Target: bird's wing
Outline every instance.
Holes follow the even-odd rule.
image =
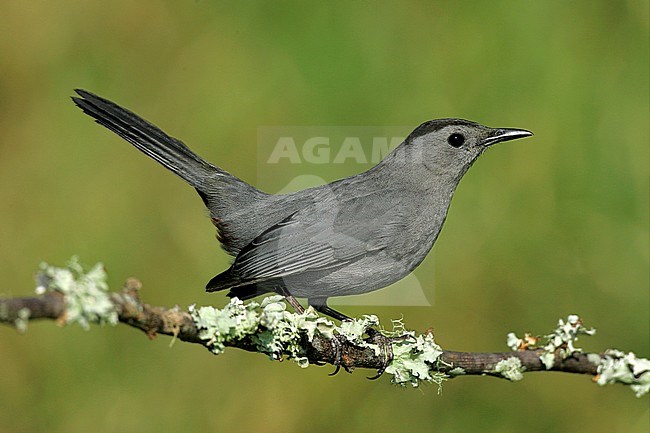
[[[386,248],[394,237],[400,235],[404,229],[404,222],[398,213],[399,206],[387,206],[379,194],[372,193],[364,197],[345,200],[330,200],[323,203],[317,203],[293,214],[265,231],[244,248],[236,258],[231,268],[242,280],[257,281],[287,276],[310,271],[322,271],[339,267]]]

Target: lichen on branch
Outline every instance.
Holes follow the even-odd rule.
[[[130,278],[120,292],[109,292],[104,267],[99,263],[86,272],[74,257],[63,269],[42,263],[37,278],[36,296],[0,299],[0,322],[16,327],[20,331],[25,331],[28,322],[37,319],[53,319],[62,325],[76,323],[88,330],[91,323],[115,325],[120,322],[142,330],[150,337],[160,334],[170,335],[179,340],[202,345],[215,354],[221,354],[227,346],[265,354],[272,360],[291,359],[304,368],[310,365],[327,363],[343,367],[348,373],[357,368],[383,369],[394,384],[416,387],[428,383],[442,384],[444,380],[465,375],[486,375],[517,381],[522,379],[524,373],[549,370],[593,375],[597,384],[621,383],[630,386],[638,397],[650,392],[650,361],[634,354],[610,349],[599,354],[585,353],[574,344],[579,337],[593,335],[595,330],[585,327],[577,314],[560,320],[553,331],[540,337],[527,334],[521,339],[513,333],[508,334],[507,343],[512,351],[497,353],[456,352],[442,349],[435,341],[432,332],[421,334],[406,329],[401,320],[393,321],[392,331],[383,329],[376,316],[368,315],[336,325],[331,319],[320,316],[311,307],[300,314],[288,311],[282,296],[272,295],[258,301],[243,302],[234,297],[224,308],[190,306],[187,310],[154,306],[141,302],[139,295],[141,282]],[[385,348],[369,335],[368,329],[381,332],[390,346]]]

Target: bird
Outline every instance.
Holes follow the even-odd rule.
[[[429,120],[416,127],[405,140],[369,170],[326,184],[287,194],[267,194],[223,169],[204,160],[183,143],[134,113],[109,100],[82,89],[76,89],[72,100],[85,113],[181,178],[195,189],[204,203],[217,230],[217,237],[226,253],[234,257],[231,265],[208,282],[205,289],[209,292],[228,290],[227,296],[245,300],[268,293],[280,293],[297,312],[305,311],[296,298],[306,298],[308,304],[321,313],[342,321],[351,318],[327,305],[330,297],[357,295],[381,289],[407,276],[424,260],[436,241],[445,221],[451,201],[462,177],[485,150],[497,143],[532,136],[532,131],[513,128],[491,128],[469,120],[450,118]]]

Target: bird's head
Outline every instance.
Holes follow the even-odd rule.
[[[505,141],[527,137],[533,135],[530,131],[510,128],[490,128],[474,122],[461,119],[436,119],[424,123],[419,126],[408,136],[403,144],[405,155],[411,164],[421,165],[438,176],[450,176],[458,181],[485,149],[494,144]]]

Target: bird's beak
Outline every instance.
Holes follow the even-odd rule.
[[[528,137],[533,135],[533,133],[527,130],[520,129],[504,128],[497,129],[493,129],[489,136],[481,143],[485,146],[489,146],[500,142],[512,140],[522,138]]]

